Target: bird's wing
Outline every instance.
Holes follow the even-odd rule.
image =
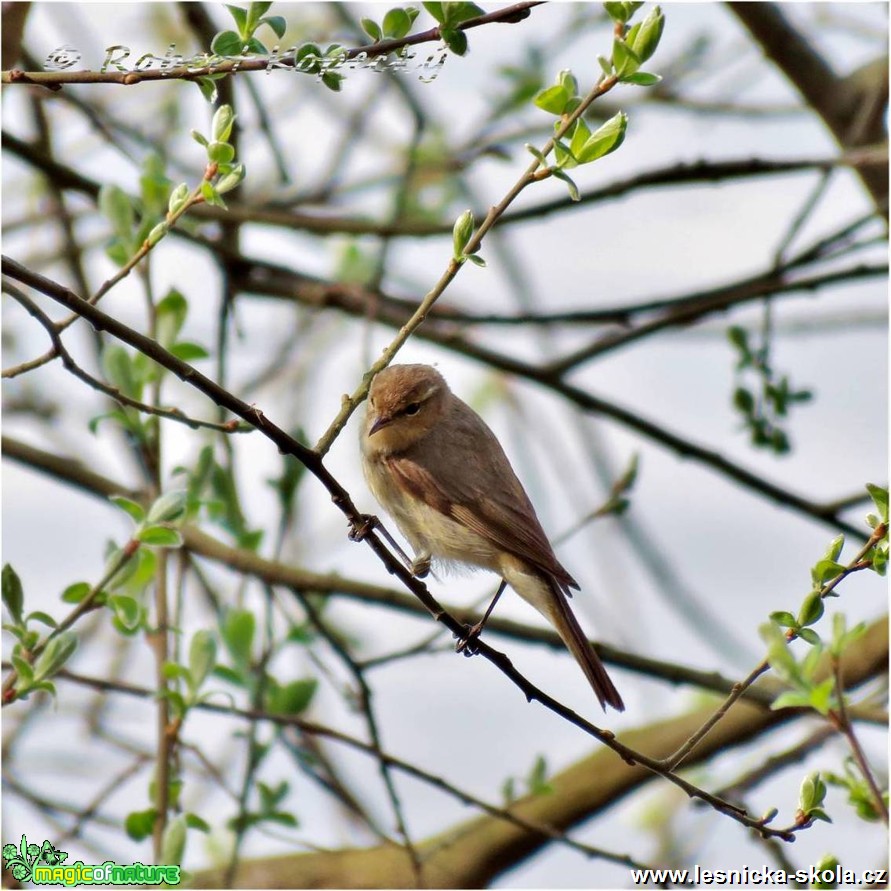
[[[498,472],[483,459],[479,447],[466,449],[462,440],[449,443],[452,460],[447,463],[460,471],[444,479],[440,461],[435,475],[429,469],[424,450],[414,450],[389,456],[385,459],[394,476],[408,492],[434,509],[468,528],[500,548],[525,560],[554,578],[563,586],[578,588],[577,584],[557,559],[524,490],[511,470],[509,478],[505,479],[504,466],[510,467],[493,435],[485,428],[498,450],[494,457],[503,457],[504,465],[499,462]]]

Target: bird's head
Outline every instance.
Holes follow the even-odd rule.
[[[445,411],[450,391],[444,378],[430,365],[392,365],[379,373],[373,381],[370,389],[364,431],[364,445],[366,450],[388,453],[399,452],[409,447],[427,435]]]

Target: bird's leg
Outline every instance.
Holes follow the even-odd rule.
[[[363,540],[373,528],[377,530],[393,549],[403,564],[417,577],[423,577],[429,572],[430,564],[430,554],[422,555],[413,562],[382,523],[377,516],[369,514],[362,514],[357,522],[352,524],[349,534],[350,540],[358,542]]]
[[[465,652],[466,655],[472,655],[474,650],[473,643],[480,635],[484,626],[501,595],[506,587],[507,583],[503,578],[492,600],[486,610],[481,620],[471,627],[467,628],[466,634],[460,639],[456,645],[456,652]]]

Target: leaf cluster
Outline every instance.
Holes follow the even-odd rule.
[[[812,401],[813,393],[810,389],[794,389],[787,374],[777,376],[769,359],[769,341],[767,337],[758,347],[751,345],[749,333],[742,326],[731,326],[727,333],[728,340],[737,353],[737,361],[735,371],[736,383],[732,399],[734,409],[741,415],[753,446],[769,450],[778,455],[787,454],[792,449],[788,434],[782,425],[793,405]]]

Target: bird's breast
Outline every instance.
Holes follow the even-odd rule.
[[[405,487],[389,467],[385,455],[364,455],[363,464],[367,481],[376,499],[393,518],[401,531],[417,553],[426,552],[435,558],[462,563],[498,571],[500,550],[488,540],[426,502]]]

